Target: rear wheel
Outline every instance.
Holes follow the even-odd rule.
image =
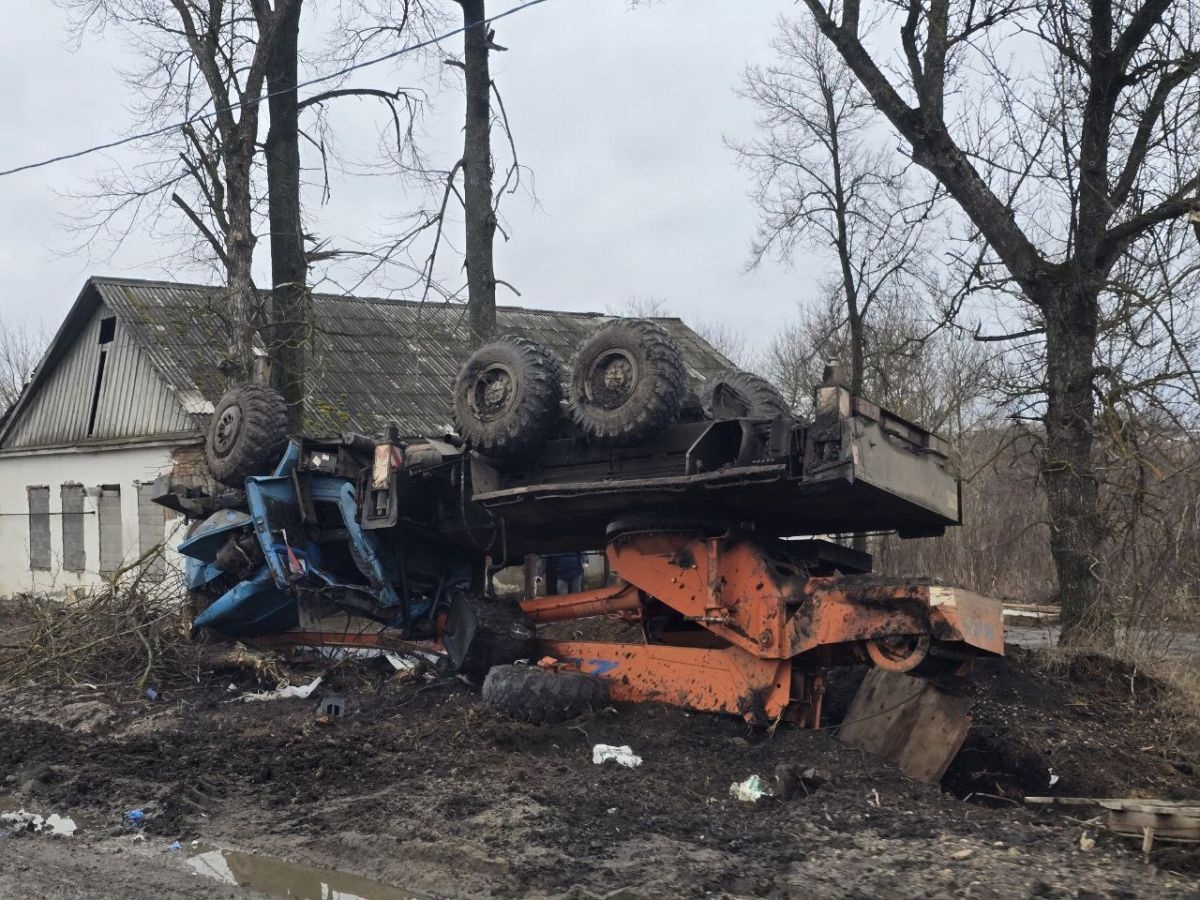
[[[510,335],[506,335],[476,350],[460,371],[454,387],[454,413],[459,432],[468,445],[486,455],[510,459],[535,450],[555,431],[561,418],[562,368],[559,359],[541,343]]]
[[[678,420],[686,389],[686,378],[680,348],[667,331],[655,323],[637,319],[618,319],[603,325],[584,342],[572,363],[570,411],[575,424],[584,435],[597,443],[620,446],[646,440]]]
[[[751,373],[740,371],[731,371],[712,376],[706,383],[701,394],[701,401],[705,410],[715,419],[744,418],[769,418],[788,417],[792,414],[787,403],[777,389],[767,380]]]
[[[269,474],[279,462],[287,443],[287,407],[282,395],[266,385],[249,383],[235,386],[225,393],[218,404],[211,419],[205,447],[206,463],[216,481],[231,487],[242,488],[248,476]]]
[[[549,724],[565,721],[602,708],[607,701],[607,685],[599,678],[579,672],[554,671],[531,666],[502,665],[492,669],[485,680],[482,693],[483,703],[487,708],[518,721],[539,724]]]

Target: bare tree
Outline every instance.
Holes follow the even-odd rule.
[[[831,255],[837,270],[829,285],[840,297],[841,318],[847,323],[846,351],[851,373],[850,390],[862,394],[866,378],[870,317],[883,305],[899,303],[911,307],[922,302],[936,266],[929,226],[936,195],[922,186],[889,146],[874,119],[871,98],[813,23],[780,19],[773,47],[777,59],[770,65],[748,67],[743,76],[743,94],[758,108],[760,136],[749,142],[731,144],[743,166],[755,175],[754,199],[761,211],[759,230],[752,247],[752,267],[771,254],[788,261],[800,245]]]
[[[272,275],[271,381],[287,402],[289,430],[294,434],[303,432],[310,325],[312,316],[301,202],[300,105],[298,96],[299,30],[302,0],[277,1],[274,11],[262,0],[256,4],[260,34],[270,33],[265,72],[270,120],[265,146]]]
[[[49,337],[43,328],[27,323],[5,322],[0,325],[0,421],[1,423],[18,399],[41,359],[49,342]]]
[[[164,122],[184,117],[186,123],[177,134],[163,136],[154,148],[163,156],[130,180],[114,182],[100,188],[109,201],[91,220],[92,227],[110,227],[121,212],[138,218],[147,199],[167,199],[183,213],[223,269],[228,295],[227,336],[228,353],[222,367],[229,377],[241,379],[252,376],[256,354],[268,350],[270,336],[253,277],[258,197],[254,174],[260,139],[260,116],[269,62],[282,87],[294,76],[295,34],[301,0],[171,0],[63,0],[77,15],[76,29],[115,27],[123,31],[146,62],[130,79],[146,99],[144,112],[151,121]],[[285,113],[289,97],[281,95],[271,154],[277,182],[298,195],[281,206],[299,206],[298,187],[277,173],[297,163],[282,150],[294,140],[283,133],[296,122]],[[273,47],[276,32],[284,37],[282,48]],[[295,281],[294,266],[285,277]]]
[[[491,108],[492,82],[489,70],[489,54],[494,45],[492,40],[493,32],[486,21],[485,0],[457,0],[461,7],[465,27],[463,62],[465,86],[465,121],[462,163],[464,186],[465,246],[468,287],[468,319],[473,340],[480,344],[494,336],[496,325],[496,282],[493,258],[493,243],[497,225],[492,193]]]
[[[1041,468],[1050,522],[1050,542],[1063,606],[1064,640],[1109,627],[1096,568],[1102,535],[1097,527],[1099,484],[1096,468],[1097,350],[1117,265],[1131,254],[1155,254],[1155,235],[1165,226],[1197,209],[1198,92],[1200,10],[1194,3],[1149,0],[1137,6],[1097,0],[1076,4],[1031,4],[1015,0],[917,0],[871,4],[865,17],[861,0],[804,0],[811,16],[908,147],[914,161],[931,173],[957,203],[987,249],[978,269],[1019,291],[1044,339],[1041,419],[1046,433]],[[894,51],[859,26],[874,15],[897,28]]]
[[[495,334],[496,287],[502,285],[517,290],[495,275],[493,247],[497,232],[507,238],[499,213],[502,198],[519,190],[524,169],[517,156],[516,145],[499,88],[490,75],[490,53],[506,50],[495,41],[495,31],[488,19],[484,0],[455,0],[461,11],[463,50],[461,58],[444,57],[443,66],[462,72],[464,84],[464,141],[462,154],[444,170],[429,165],[410,140],[400,161],[400,170],[428,188],[432,204],[404,217],[397,235],[379,247],[363,251],[373,262],[366,272],[369,278],[386,267],[398,265],[417,276],[409,286],[420,288],[422,301],[434,293],[448,300],[458,300],[465,289],[467,300],[466,321],[473,343],[488,341]],[[380,0],[343,0],[340,30],[341,38],[336,56],[343,62],[355,61],[374,46],[421,38],[447,19],[445,5],[427,0],[407,0],[398,4]],[[439,285],[435,268],[447,241],[448,227],[456,210],[463,212],[466,283],[461,289]],[[502,133],[507,158],[497,179],[492,130]]]

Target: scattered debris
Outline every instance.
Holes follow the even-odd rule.
[[[742,782],[730,784],[730,795],[735,799],[746,802],[756,802],[764,796],[772,796],[772,792],[757,774],[750,776]]]
[[[126,825],[135,828],[140,828],[144,824],[145,818],[145,814],[143,810],[139,809],[136,809],[125,812],[123,819]]]
[[[806,767],[798,763],[783,763],[776,767],[771,794],[780,799],[788,799],[795,796],[807,796],[822,787],[833,784],[832,774],[826,769],[815,767]]]
[[[169,851],[180,851],[182,848],[180,841],[176,840],[166,848],[168,852]]]
[[[346,704],[344,698],[338,695],[327,695],[319,701],[316,711],[318,715],[326,716],[332,719],[342,716],[344,713]]]
[[[627,768],[634,768],[640,766],[643,761],[641,757],[635,754],[630,746],[626,745],[618,746],[603,744],[596,744],[593,748],[593,764],[600,764],[610,759]]]
[[[950,854],[950,858],[957,861],[964,861],[970,858],[974,855],[974,850],[971,848],[963,848]]]
[[[419,669],[422,661],[415,656],[391,651],[386,651],[383,655],[386,660],[396,671],[404,673],[413,672]]]
[[[1104,810],[1103,826],[1117,834],[1141,838],[1144,857],[1148,859],[1155,838],[1171,841],[1200,841],[1200,801],[1170,801],[1142,798],[1025,797],[1026,804],[1075,807],[1092,807]],[[1086,851],[1095,847],[1095,840],[1090,831],[1085,831],[1080,840],[1080,849]]]
[[[159,697],[159,693],[156,689],[152,688],[147,688],[145,692],[146,696],[151,700],[155,700]]]
[[[294,686],[283,684],[273,691],[244,694],[242,698],[245,702],[250,702],[283,699],[307,699],[322,682],[323,676],[318,676],[306,685]]]
[[[1081,835],[1079,841],[1080,850],[1084,852],[1089,852],[1095,848],[1097,842],[1094,833],[1089,830],[1085,830]]]

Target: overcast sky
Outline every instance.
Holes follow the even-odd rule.
[[[722,140],[750,137],[755,112],[735,91],[746,63],[766,60],[777,15],[797,12],[789,0],[731,3],[726,0],[668,0],[631,11],[625,0],[553,0],[498,22],[497,42],[511,49],[493,56],[493,73],[504,94],[523,160],[534,172],[538,205],[523,196],[510,199],[504,213],[513,239],[497,244],[497,275],[522,291],[520,299],[501,293],[501,303],[570,310],[608,310],[634,296],[660,296],[687,319],[727,323],[760,346],[813,293],[818,275],[811,262],[788,268],[771,264],[749,275],[743,270],[756,219],[745,176]],[[7,88],[0,116],[0,169],[137,131],[130,90],[119,73],[136,62],[118,38],[92,38],[74,49],[64,13],[49,2],[27,3],[6,0],[6,27],[0,34],[0,80]],[[136,232],[115,252],[71,252],[75,239],[61,225],[80,205],[64,193],[82,189],[98,171],[138,162],[136,150],[122,149],[0,179],[0,273],[0,321],[38,320],[55,329],[86,276],[93,273],[176,280],[206,280],[206,274],[163,259],[163,242]],[[333,241],[365,237],[417,202],[391,180],[335,176],[333,202],[310,213],[314,231]],[[428,120],[427,152],[433,163],[448,166],[460,152],[461,97],[448,89],[434,98],[439,111]],[[366,157],[375,146],[377,122],[366,105],[337,113],[340,147],[347,156]],[[355,83],[412,83],[416,73],[364,72]],[[497,13],[517,3],[492,0],[488,9]]]

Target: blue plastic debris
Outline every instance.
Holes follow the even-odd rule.
[[[170,844],[167,848],[168,851],[177,851],[181,850],[181,843],[177,840]]]
[[[125,813],[124,818],[125,823],[131,827],[138,828],[144,824],[145,814],[143,810],[139,809],[134,809]]]
[[[159,696],[158,692],[153,688],[146,689],[146,694],[149,699],[154,700]]]

